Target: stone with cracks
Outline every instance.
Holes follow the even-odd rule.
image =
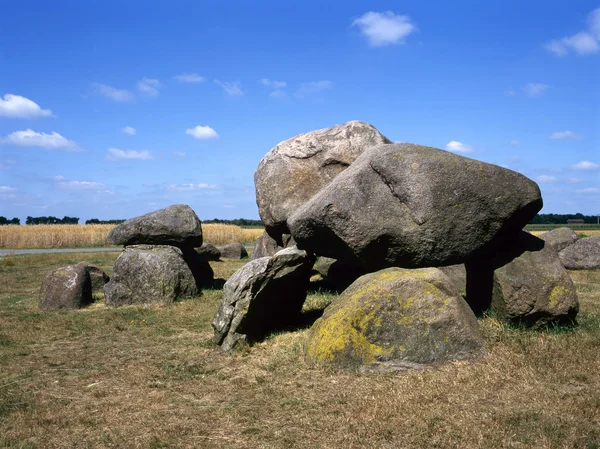
[[[321,366],[352,370],[381,370],[422,367],[429,364],[451,360],[476,358],[484,354],[484,343],[477,319],[447,276],[437,268],[414,269],[389,268],[378,272],[365,275],[358,279],[327,308],[324,314],[310,329],[305,347],[306,360],[310,363]]]
[[[115,262],[113,274],[110,280],[104,287],[106,305],[115,306],[155,303],[168,304],[179,298],[193,296],[199,293],[193,274],[184,260],[182,252],[178,247],[162,245],[132,245],[126,247]]]
[[[223,258],[236,259],[243,259],[248,257],[247,251],[243,245],[239,243],[231,243],[220,248],[221,255]]]
[[[559,252],[576,242],[580,238],[572,229],[565,227],[560,227],[562,228],[557,228],[539,235],[539,237],[543,240],[549,245],[555,249],[555,251]]]
[[[538,185],[524,176],[510,170],[436,149],[412,144],[391,144],[370,148],[358,157],[353,164],[291,215],[287,223],[299,247],[309,252],[350,262],[363,267],[367,272],[393,266],[410,268],[440,266],[462,263],[468,259],[493,249],[506,238],[519,232],[542,207],[542,199]]]
[[[260,216],[268,233],[283,247],[281,236],[289,232],[286,222],[289,216],[299,207],[350,165],[365,149],[377,145],[391,142],[371,125],[360,121],[351,121],[343,124],[302,134],[282,142],[269,151],[260,162],[254,176],[257,202]]]
[[[281,250],[272,257],[265,257],[253,260],[234,273],[225,284],[223,290],[223,297],[216,316],[212,324],[214,331],[214,340],[223,350],[230,351],[238,345],[260,340],[270,332],[286,327],[296,322],[300,316],[303,304],[306,298],[314,257],[294,247]]]
[[[600,269],[600,236],[593,236],[580,239],[572,245],[562,250],[559,254],[560,259],[565,268],[575,270],[585,269],[589,270],[596,269]]]
[[[130,219],[112,229],[107,237],[106,243],[116,245],[135,245],[139,244],[176,246],[180,248],[190,248],[202,246],[202,234],[201,223],[195,213],[189,206],[182,204],[177,204],[140,216]]]
[[[295,242],[290,234],[282,234],[282,240],[283,246],[279,246],[278,243],[265,232],[256,240],[254,249],[252,253],[252,259],[256,259],[262,257],[270,257],[272,256],[282,249],[296,245]]]
[[[43,280],[39,293],[38,300],[38,304],[41,310],[46,311],[53,311],[77,309],[84,307],[92,302],[92,289],[90,277],[88,272],[84,266],[77,264],[59,268],[49,272]]]

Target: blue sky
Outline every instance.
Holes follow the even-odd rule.
[[[451,2],[343,1],[314,2],[234,1],[15,1],[0,0],[3,19],[0,24],[0,214],[9,218],[46,215],[107,219],[128,218],[176,203],[188,203],[201,218],[258,218],[252,177],[261,157],[279,142],[300,133],[353,120],[369,121],[391,140],[428,145],[514,169],[537,181],[543,191],[544,212],[600,214],[600,3],[596,1],[455,1]]]

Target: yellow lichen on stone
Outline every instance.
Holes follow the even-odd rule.
[[[549,296],[549,308],[553,308],[560,303],[569,296],[569,290],[564,286],[560,285],[554,287],[551,292]]]

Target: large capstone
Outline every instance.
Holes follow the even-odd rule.
[[[370,124],[358,121],[351,121],[344,124],[299,135],[280,143],[268,152],[260,162],[254,176],[257,202],[260,216],[268,233],[282,246],[281,235],[289,232],[286,221],[293,212],[350,165],[365,149],[377,145],[391,142]]]
[[[557,252],[561,251],[567,247],[575,243],[580,237],[571,229],[566,227],[560,227],[562,228],[557,228],[544,233],[538,236],[543,240]]]
[[[476,358],[484,353],[484,343],[477,320],[450,280],[438,268],[412,269],[390,268],[378,272],[365,275],[356,280],[350,287],[327,308],[323,316],[310,329],[305,349],[306,358],[309,363],[322,366],[353,370],[393,369],[419,367],[441,361]]]
[[[518,173],[501,167],[456,155],[447,151],[411,144],[393,144],[374,147],[366,150],[350,166],[290,216],[288,226],[299,247],[313,253],[354,263],[370,271],[392,266],[411,268],[457,264],[494,248],[506,238],[519,232],[543,206],[538,184]]]
[[[279,251],[272,257],[265,257],[253,260],[234,273],[224,285],[223,298],[216,316],[212,324],[214,331],[214,341],[227,351],[240,344],[260,340],[269,333],[293,324],[300,316],[309,285],[310,272],[315,258],[293,247]]]
[[[83,265],[77,264],[59,268],[49,272],[43,280],[39,293],[38,300],[38,304],[41,310],[46,311],[54,311],[76,309],[81,308],[92,302],[92,287],[89,273]]]
[[[193,296],[198,294],[197,284],[190,269],[184,260],[181,250],[174,246],[156,245],[134,245],[126,247],[115,262],[113,274],[110,280],[104,287],[106,305],[114,306],[155,303],[168,304],[179,298]]]
[[[559,252],[559,257],[565,268],[575,270],[585,269],[589,270],[594,269],[600,269],[600,236],[593,236],[580,239],[572,245]]]
[[[140,216],[130,219],[112,229],[108,235],[106,243],[116,245],[135,245],[139,244],[158,245],[170,245],[182,248],[194,248],[202,245],[202,234],[201,223],[195,213],[189,206],[182,204],[177,204]]]

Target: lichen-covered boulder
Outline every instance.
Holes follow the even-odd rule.
[[[576,242],[580,238],[572,229],[565,227],[560,227],[562,228],[557,228],[539,235],[539,237],[543,240],[557,252],[559,252]]]
[[[351,121],[343,124],[302,134],[282,142],[269,151],[260,162],[254,176],[257,202],[260,216],[268,233],[282,246],[281,235],[289,232],[285,221],[296,209],[310,198],[353,162],[366,148],[391,142],[371,125],[360,121]]]
[[[220,260],[221,256],[221,251],[214,245],[210,243],[204,242],[200,247],[194,248],[197,254],[204,257],[208,261],[216,261]]]
[[[224,246],[220,248],[221,255],[223,258],[234,259],[243,259],[249,257],[246,248],[241,243],[232,243]]]
[[[188,205],[178,204],[130,219],[112,229],[105,240],[109,244],[126,246],[139,244],[176,246],[180,248],[194,248],[202,245],[202,234],[201,223],[194,211]]]
[[[270,257],[282,249],[294,246],[295,242],[290,234],[284,234],[281,236],[282,240],[282,246],[279,246],[278,243],[265,232],[256,240],[254,248],[252,254],[252,259],[256,259],[262,257]]]
[[[326,257],[319,257],[313,267],[316,272],[320,274],[323,280],[327,285],[335,290],[340,291],[345,289],[366,272],[361,267],[342,261]]]
[[[223,290],[223,298],[212,324],[214,331],[214,340],[223,350],[228,351],[241,344],[250,343],[261,339],[269,333],[294,323],[299,318],[309,285],[310,273],[314,261],[314,257],[294,247],[281,250],[272,257],[263,257],[249,262],[233,274],[225,284]]]
[[[43,280],[39,293],[38,300],[38,304],[41,310],[46,311],[53,311],[77,309],[81,308],[92,302],[92,289],[90,277],[88,272],[84,266],[77,264],[59,268],[49,272]]]
[[[77,265],[82,265],[86,270],[90,277],[91,282],[92,294],[103,293],[104,286],[110,279],[108,275],[100,268],[90,263],[86,262],[81,262]]]
[[[436,268],[414,269],[389,268],[378,272],[365,275],[356,280],[350,287],[327,308],[324,314],[311,328],[305,346],[305,355],[307,362],[321,366],[352,370],[368,370],[410,368],[450,360],[477,358],[484,353],[484,343],[478,323],[474,315],[446,275]]]
[[[316,254],[354,263],[371,272],[391,265],[409,268],[439,266],[461,263],[500,244],[502,240],[519,232],[542,207],[542,199],[538,185],[524,176],[510,170],[436,149],[412,144],[392,144],[373,147],[364,151],[352,164],[295,211],[286,222],[299,248]]]
[[[132,245],[126,247],[115,262],[113,274],[110,280],[104,287],[106,305],[115,306],[156,303],[165,304],[171,303],[177,299],[198,294],[198,289],[193,274],[183,258],[181,250],[175,246],[157,245]]]
[[[575,270],[588,269],[600,269],[600,236],[593,236],[591,237],[582,238],[572,245],[560,251],[559,256],[560,260],[565,268]]]

